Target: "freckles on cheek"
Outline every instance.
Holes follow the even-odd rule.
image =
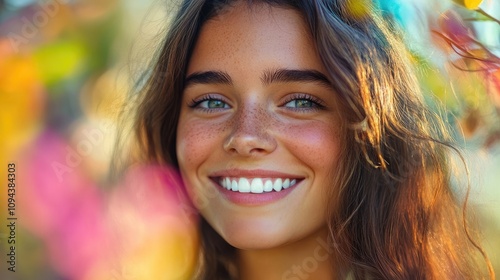
[[[205,123],[185,123],[179,131],[178,144],[178,158],[182,160],[187,167],[192,167],[202,162],[214,151],[217,140],[217,134],[220,134],[220,129],[218,129],[212,125],[208,125]]]
[[[281,133],[284,135],[284,140],[291,151],[300,156],[304,161],[315,162],[318,164],[331,164],[336,162],[340,147],[340,138],[336,129],[332,128],[331,125],[312,123],[313,124],[301,125],[295,125],[283,126]]]

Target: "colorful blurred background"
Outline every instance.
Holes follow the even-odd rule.
[[[150,166],[133,168],[122,179],[112,183],[108,181],[109,166],[116,137],[115,128],[125,126],[117,120],[128,96],[147,68],[176,6],[174,1],[154,0],[0,0],[0,178],[10,178],[0,186],[0,279],[189,279],[195,261],[198,238],[195,227],[196,216],[178,183],[178,175],[167,167]],[[496,271],[500,273],[500,26],[500,0],[473,1],[421,0],[379,0],[378,5],[386,17],[402,28],[428,102],[433,108],[446,109],[443,117],[451,127],[469,166],[471,183],[470,206],[482,231],[482,243],[490,256]],[[15,263],[10,263],[12,242],[15,238]],[[462,169],[456,176],[457,182],[467,177]],[[8,163],[13,164],[14,175],[9,175]],[[457,196],[464,196],[464,190],[457,187]],[[360,13],[363,9],[354,5],[352,10]],[[15,221],[15,231],[7,226]],[[15,265],[16,272],[9,271]]]

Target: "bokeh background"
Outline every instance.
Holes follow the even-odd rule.
[[[0,279],[187,279],[192,272],[198,238],[194,225],[196,216],[178,184],[178,176],[167,167],[150,166],[134,168],[119,181],[111,183],[108,179],[110,161],[116,140],[116,129],[128,126],[117,118],[146,71],[162,37],[177,3],[165,0],[0,0],[0,183]],[[469,166],[471,186],[470,193],[470,208],[482,232],[482,243],[499,275],[500,271],[500,57],[500,0],[473,1],[429,0],[380,0],[377,5],[384,15],[402,29],[429,106],[446,112],[441,116],[450,126]],[[16,209],[12,216],[8,210],[7,163],[16,164],[16,196]],[[10,235],[7,217],[16,217],[16,272],[9,271]],[[367,12],[363,1],[353,1],[353,13]],[[456,182],[466,180],[466,171],[459,167],[460,172],[454,175]],[[463,197],[464,190],[457,187],[457,196]]]

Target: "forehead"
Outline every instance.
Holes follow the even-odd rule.
[[[289,8],[271,6],[267,4],[257,4],[249,5],[241,2],[236,5],[226,9],[220,14],[204,23],[202,27],[193,52],[188,69],[188,73],[217,68],[222,65],[227,68],[229,62],[234,68],[241,67],[249,68],[257,67],[304,68],[322,70],[322,66],[319,60],[310,32],[301,14],[296,10]]]

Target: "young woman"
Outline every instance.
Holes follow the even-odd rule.
[[[424,105],[404,48],[395,34],[366,1],[330,0],[239,0],[186,0],[180,6],[161,49],[148,83],[139,96],[135,130],[146,161],[173,165],[180,170],[186,189],[201,215],[202,250],[197,279],[204,279],[425,279],[478,279],[486,276],[475,258],[483,252],[470,238],[459,203],[450,190],[450,172],[447,162],[448,150],[452,149],[442,124]]]

